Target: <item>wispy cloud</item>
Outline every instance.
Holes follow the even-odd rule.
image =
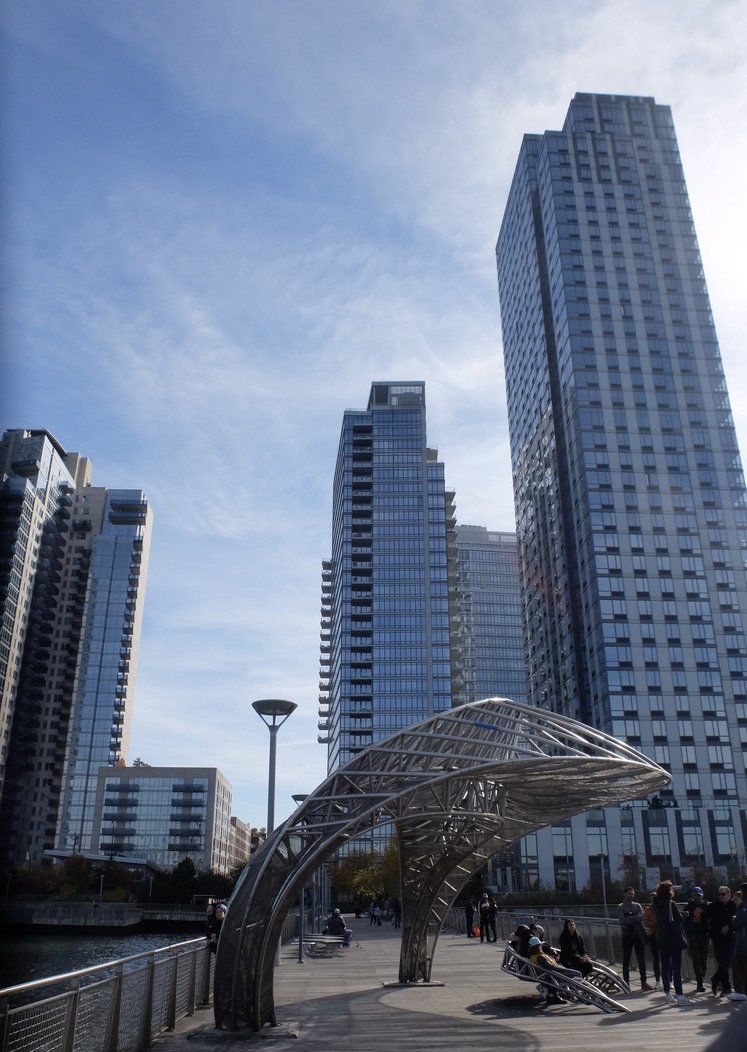
[[[425,379],[430,439],[444,460],[461,519],[507,530],[513,523],[493,246],[522,134],[561,126],[570,97],[579,90],[655,95],[674,112],[738,424],[747,435],[747,375],[741,367],[743,296],[740,249],[747,237],[742,189],[747,91],[744,5],[733,0],[609,0],[600,4],[485,0],[396,2],[195,0],[178,8],[161,0],[98,5],[30,0],[5,7],[8,238],[5,328],[14,393],[13,425],[49,426],[65,446],[92,456],[99,484],[145,487],[157,512],[131,753],[154,763],[217,764],[234,784],[238,814],[255,823],[263,820],[266,732],[247,705],[253,697],[278,694],[299,700],[299,710],[283,733],[280,777],[305,792],[321,777],[325,754],[315,742],[320,561],[329,550],[331,489],[342,411],[365,403],[373,379]]]

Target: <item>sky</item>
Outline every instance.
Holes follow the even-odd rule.
[[[332,481],[343,411],[366,406],[372,380],[425,380],[429,444],[437,447],[456,497],[458,522],[514,530],[494,247],[523,133],[560,128],[575,91],[647,95],[672,107],[741,446],[747,450],[747,372],[743,359],[747,56],[747,4],[735,0],[414,0],[25,0],[0,7],[0,206],[2,210],[2,375],[0,426],[50,429],[64,448],[92,459],[96,486],[145,489],[155,515],[129,759],[160,765],[217,766],[232,784],[234,813],[251,825],[265,825],[269,734],[249,705],[265,696],[293,699],[299,707],[278,734],[276,822],[293,811],[292,793],[309,793],[326,775],[326,748],[317,743],[320,564],[330,554]]]

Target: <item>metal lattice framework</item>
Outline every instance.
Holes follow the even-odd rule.
[[[231,897],[217,952],[214,1001],[217,1027],[259,1030],[266,1024],[276,1025],[273,988],[273,964],[284,920],[312,873],[346,841],[374,825],[393,822],[398,840],[401,873],[402,933],[399,975],[400,982],[430,981],[433,953],[447,910],[469,877],[494,853],[529,833],[584,811],[642,797],[668,784],[669,776],[663,769],[626,744],[574,720],[497,697],[446,711],[371,746],[322,782],[283,825],[275,830],[244,870]]]

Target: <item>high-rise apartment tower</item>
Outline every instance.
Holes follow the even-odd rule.
[[[454,519],[453,494],[445,488],[443,465],[426,442],[425,387],[424,383],[373,383],[367,409],[344,412],[333,490],[332,557],[323,564],[320,705],[320,741],[328,743],[328,770],[333,771],[366,747],[398,730],[451,707],[450,611],[447,548],[453,541]]]
[[[99,767],[124,763],[128,740],[151,529],[151,512],[141,490],[109,490],[91,485],[91,462],[75,453],[67,453],[47,430],[7,430],[0,444],[0,798],[0,851],[5,864],[40,861],[46,849],[93,850],[92,825]]]
[[[747,831],[747,648],[744,619],[747,612],[747,496],[726,385],[670,109],[651,98],[577,94],[561,131],[525,135],[498,240],[497,255],[514,488],[523,580],[523,607],[531,701],[626,739],[672,772],[672,788],[653,800],[593,818],[593,847],[579,836],[570,849],[580,875],[611,856],[613,878],[625,863],[645,869],[650,885],[660,871],[685,881],[707,867],[744,869]],[[547,879],[558,851],[538,862],[540,879]]]

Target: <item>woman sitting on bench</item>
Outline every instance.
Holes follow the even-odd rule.
[[[531,963],[537,966],[570,978],[582,978],[579,970],[560,965],[555,958],[545,951],[543,945],[538,937],[534,936],[529,939],[529,959]],[[560,994],[552,982],[540,982],[538,988],[548,1003],[565,1003],[565,999]]]

